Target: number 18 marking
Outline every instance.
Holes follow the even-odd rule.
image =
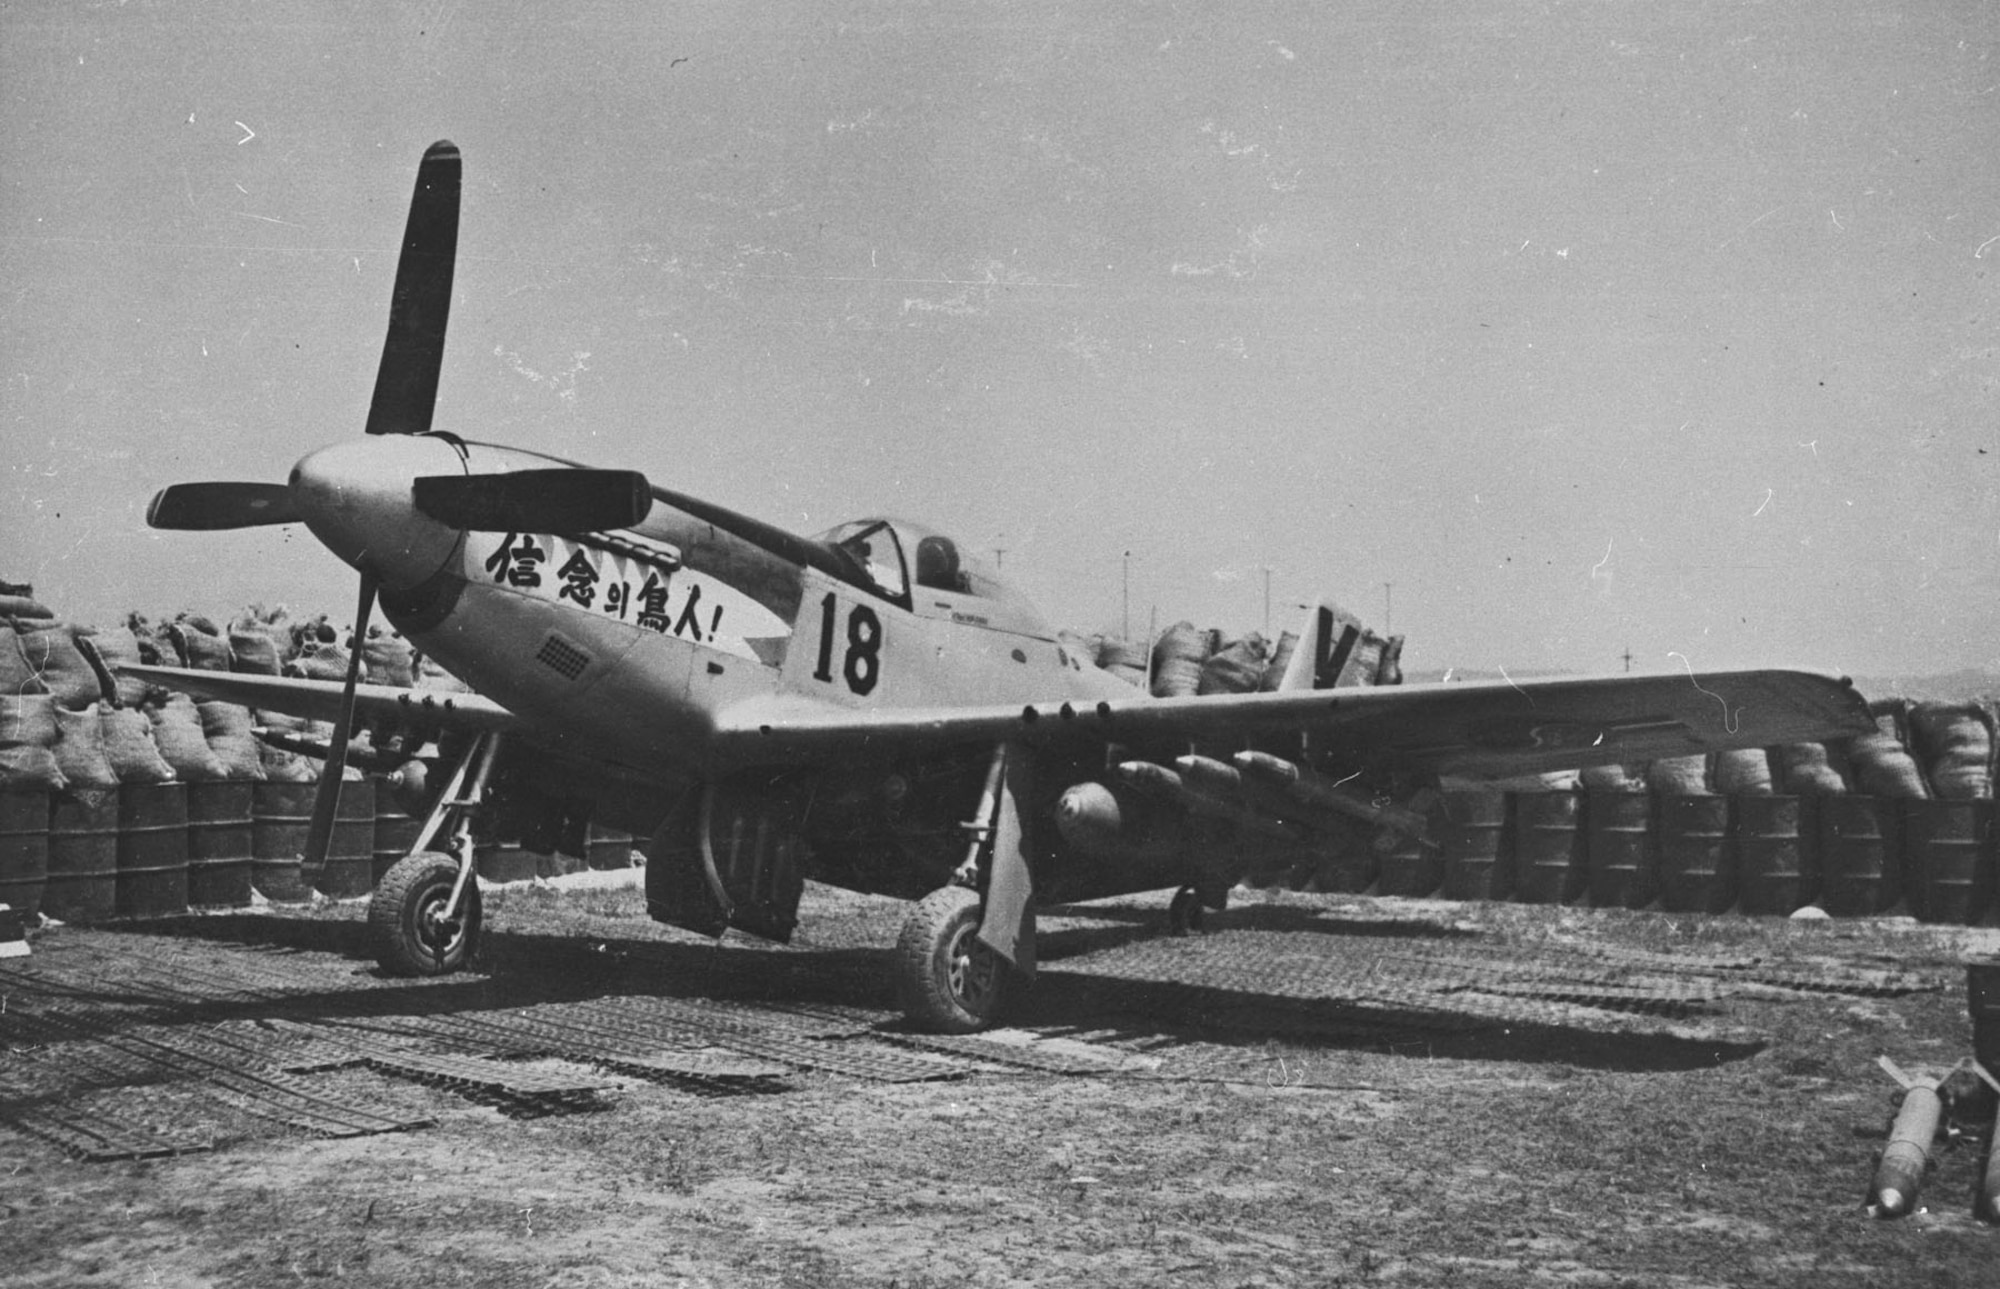
[[[842,673],[850,692],[864,696],[873,690],[879,678],[882,624],[874,610],[865,604],[855,604],[850,610],[847,622],[847,645]],[[822,600],[819,646],[814,678],[830,684],[834,678],[832,668],[837,602],[836,594],[828,593]]]

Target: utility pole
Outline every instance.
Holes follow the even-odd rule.
[[[1268,566],[1262,566],[1263,578],[1263,633],[1268,638],[1271,631],[1271,581],[1272,567]]]
[[[1630,651],[1628,645],[1623,653],[1624,669],[1626,673],[1630,673],[1633,656]]]
[[[1122,625],[1121,638],[1130,641],[1129,588],[1129,570],[1131,553],[1129,549],[1124,552],[1123,563]]]
[[[1385,590],[1385,603],[1384,636],[1392,635],[1392,595],[1393,583],[1385,581],[1383,585]]]
[[[995,547],[991,549],[995,555],[995,572],[1001,571],[1003,564],[1004,554],[1007,548],[1001,547]]]

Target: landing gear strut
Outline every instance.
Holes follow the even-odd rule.
[[[369,929],[378,963],[391,975],[437,976],[458,970],[476,955],[482,923],[480,897],[475,873],[471,824],[499,753],[501,734],[480,734],[463,755],[411,847],[411,852],[393,866],[377,886],[369,907]],[[429,848],[440,835],[447,839],[436,849]]]

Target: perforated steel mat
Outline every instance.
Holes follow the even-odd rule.
[[[1726,1049],[1756,1042],[1726,1010],[1731,998],[1780,999],[1792,991],[1886,994],[1940,985],[1904,972],[1766,965],[1757,959],[1511,944],[1445,920],[1383,914],[1361,901],[1330,915],[1294,909],[1202,936],[1167,937],[1158,926],[1052,917],[1049,961],[1007,1028],[969,1037],[909,1033],[887,1004],[887,953],[852,949],[815,974],[813,953],[743,951],[724,969],[687,970],[691,947],[646,943],[621,951],[619,971],[595,970],[568,941],[539,941],[494,972],[423,981],[389,980],[349,953],[282,948],[185,924],[174,934],[63,928],[37,935],[34,955],[0,962],[0,1120],[87,1159],[134,1158],[207,1149],[254,1126],[340,1137],[426,1127],[439,1089],[518,1117],[577,1112],[634,1091],[705,1096],[784,1094],[804,1076],[890,1083],[982,1077],[1134,1078],[1342,1086],[1342,1053],[1361,1046],[1414,1042],[1471,1056],[1526,1030],[1584,1041]]]

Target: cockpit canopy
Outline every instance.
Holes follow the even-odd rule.
[[[1041,621],[1030,603],[1004,583],[990,566],[954,539],[926,527],[900,519],[872,518],[843,523],[817,537],[850,562],[863,580],[885,598],[923,611],[931,591],[988,602],[985,606],[965,606],[983,614],[1005,619],[1015,629],[1038,630]],[[952,607],[952,602],[931,597],[939,608]]]

